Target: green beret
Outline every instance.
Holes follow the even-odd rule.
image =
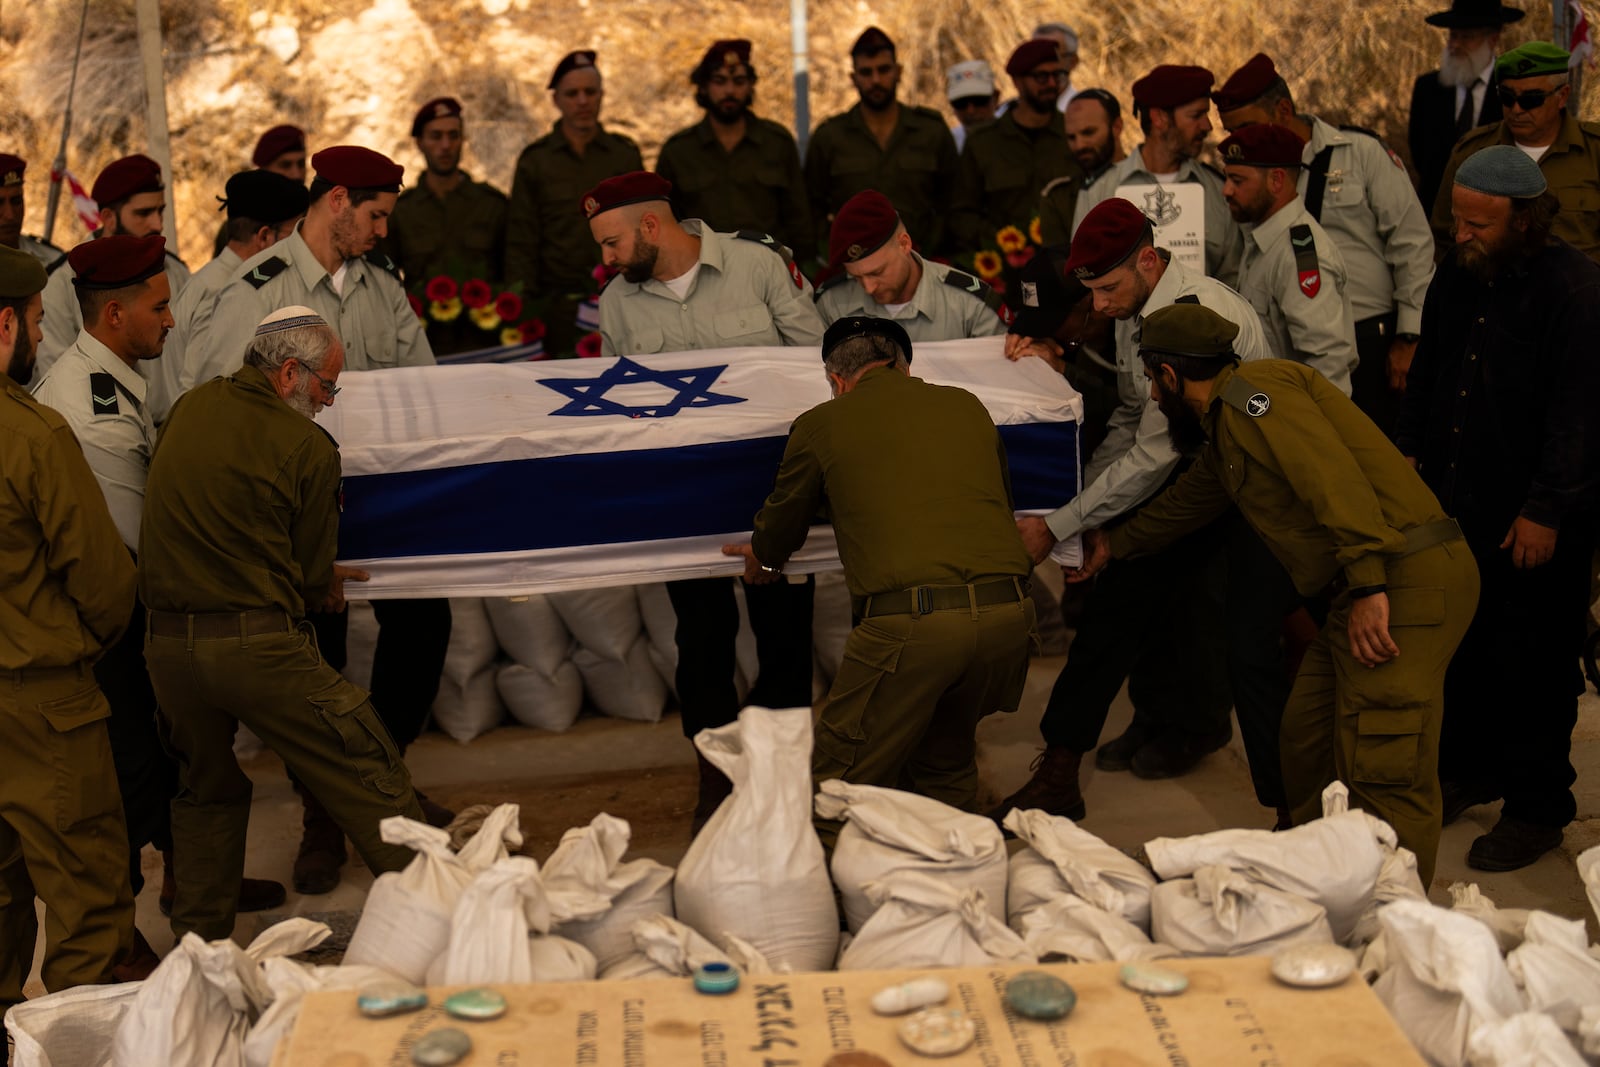
[[[1157,310],[1144,319],[1140,331],[1140,354],[1152,353],[1204,358],[1234,358],[1232,345],[1239,332],[1237,325],[1213,311],[1197,303],[1177,303]]]
[[[1549,42],[1534,40],[1500,56],[1495,65],[1496,76],[1502,81],[1549,75],[1563,75],[1569,71],[1570,53]]]
[[[28,298],[42,291],[48,279],[45,269],[34,255],[6,246],[0,246],[0,299],[17,300]]]

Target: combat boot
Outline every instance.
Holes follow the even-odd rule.
[[[437,828],[448,828],[457,816],[455,812],[433,801],[418,789],[414,791],[426,822],[430,825]]]
[[[1154,724],[1136,714],[1127,729],[1116,738],[1100,746],[1095,753],[1095,765],[1098,770],[1110,772],[1122,772],[1130,770],[1135,754],[1156,736],[1158,729]]]
[[[236,912],[256,912],[268,910],[281,906],[286,901],[286,891],[282,884],[273,880],[242,878]],[[173,854],[171,850],[165,850],[163,854],[163,881],[158,900],[158,907],[162,914],[170,917],[176,891]]]
[[[699,780],[697,801],[691,824],[691,836],[697,835],[721,804],[732,793],[732,784],[725,774],[697,751]]]
[[[1061,746],[1047,746],[1030,765],[1033,774],[1029,781],[988,813],[987,817],[999,824],[1012,809],[1039,809],[1051,815],[1080,820],[1086,815],[1086,805],[1080,789],[1079,774],[1083,754],[1071,751]]]
[[[344,833],[328,812],[307,792],[302,790],[301,795],[304,807],[302,840],[293,867],[293,884],[296,892],[307,895],[330,893],[340,882],[340,869],[347,860]]]

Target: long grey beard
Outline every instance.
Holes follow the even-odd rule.
[[[1493,57],[1493,49],[1488,47],[1480,48],[1464,56],[1453,55],[1447,47],[1441,57],[1438,78],[1443,85],[1451,87],[1469,87],[1489,64]]]
[[[285,398],[285,403],[298,413],[309,419],[314,419],[320,407],[309,395],[309,389],[299,388],[289,396]]]

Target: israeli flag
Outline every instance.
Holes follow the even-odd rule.
[[[817,349],[763,347],[697,351],[646,357],[395,369],[343,375],[339,400],[318,418],[341,446],[344,477],[340,561],[371,571],[371,582],[346,585],[347,595],[375,598],[509,596],[742,573],[742,561],[721,555],[722,544],[748,540],[754,516],[770,493],[793,419],[831,397]],[[1002,432],[1018,511],[1052,510],[1073,497],[1080,487],[1079,428],[1082,398],[1039,359],[1005,360],[1000,337],[916,345],[912,373],[928,381],[967,389],[981,399]],[[786,569],[797,573],[840,568],[832,531],[819,525]]]

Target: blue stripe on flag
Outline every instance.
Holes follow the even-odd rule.
[[[771,437],[647,450],[561,456],[345,478],[339,558],[359,559],[511,552],[687,537],[747,529],[771,489],[787,438]],[[1078,483],[1078,427],[1076,422],[1010,425],[999,429],[1008,454],[1014,496],[1019,509],[1055,508],[1073,497]]]

